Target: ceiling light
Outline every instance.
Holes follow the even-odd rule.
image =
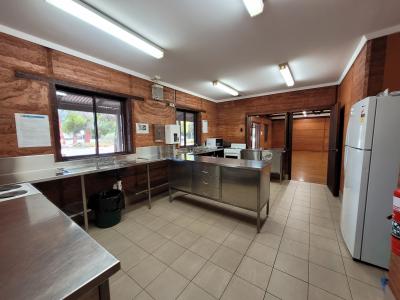
[[[60,9],[76,17],[121,40],[158,59],[162,58],[164,55],[164,51],[162,49],[135,33],[125,29],[85,4],[81,2],[70,0],[46,0],[47,2]]]
[[[231,87],[225,84],[218,81],[214,81],[213,84],[214,86],[227,93],[233,96],[238,96],[239,94],[239,92]]]
[[[305,118],[307,116],[307,112],[305,111],[302,112],[304,116]]]
[[[56,91],[56,95],[59,96],[63,97],[67,96],[67,93],[62,91]]]
[[[262,13],[264,8],[264,1],[262,0],[243,0],[243,2],[247,10],[251,17],[254,17]]]
[[[287,85],[288,86],[290,87],[294,85],[294,80],[289,67],[288,63],[282,63],[284,64],[280,64],[279,67],[281,74],[285,81]]]

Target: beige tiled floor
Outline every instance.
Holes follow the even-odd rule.
[[[383,293],[380,287],[380,278],[385,274],[382,270],[355,262],[350,257],[343,242],[338,225],[340,216],[340,200],[332,197],[324,185],[292,181],[281,184],[271,183],[271,212],[260,233],[256,234],[256,228],[248,217],[253,215],[236,209],[222,210],[205,204],[199,205],[198,198],[191,196],[179,197],[170,204],[166,196],[155,198],[151,211],[143,203],[124,212],[122,222],[113,228],[105,229],[91,228],[90,234],[121,261],[122,269],[110,279],[112,300],[137,299],[203,299],[207,300],[218,299],[262,299],[266,300],[283,299],[323,299],[383,299]]]

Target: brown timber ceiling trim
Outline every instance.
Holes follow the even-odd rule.
[[[201,109],[197,109],[191,106],[180,105],[176,105],[176,109],[179,109],[192,111],[205,113],[206,111],[207,110]]]
[[[54,84],[63,85],[74,88],[86,90],[99,93],[106,94],[113,96],[125,98],[138,101],[142,101],[146,100],[142,97],[127,94],[112,92],[110,91],[79,84],[74,83],[62,80],[55,79],[54,77],[39,74],[31,73],[23,71],[15,70],[15,77],[18,78],[23,79],[40,81]]]

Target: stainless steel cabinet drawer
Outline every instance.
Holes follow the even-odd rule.
[[[213,166],[202,164],[194,164],[193,167],[193,173],[192,175],[193,181],[192,185],[193,193],[217,200],[221,199],[220,198],[220,171],[219,166]]]
[[[196,174],[200,174],[208,178],[219,178],[219,172],[220,174],[219,166],[203,163],[195,163],[193,166],[193,173]]]

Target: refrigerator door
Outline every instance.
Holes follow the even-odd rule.
[[[341,215],[341,230],[343,238],[349,251],[353,258],[360,259],[361,255],[361,251],[364,219],[367,192],[367,188],[369,171],[369,167],[371,152],[345,146],[345,162],[344,169],[345,177]]]
[[[386,218],[392,213],[392,195],[397,183],[397,176],[399,171],[400,155],[400,120],[399,116],[400,112],[400,97],[383,97],[378,99],[377,103],[374,134],[370,168],[367,199],[361,260],[384,268],[388,268],[390,253],[391,221]]]
[[[351,107],[350,115],[347,129],[346,140],[346,145],[354,148],[371,150],[372,146],[372,141],[374,124],[376,104],[376,97],[368,97],[358,102]]]

